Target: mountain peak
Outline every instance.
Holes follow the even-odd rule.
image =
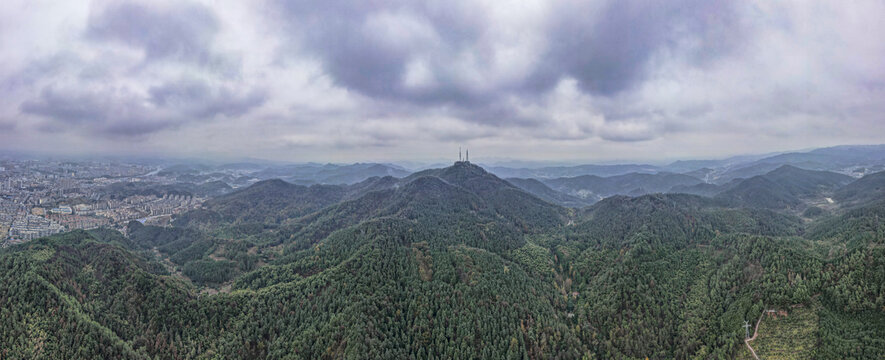
[[[466,174],[473,175],[483,176],[484,175],[489,174],[485,169],[479,166],[468,161],[456,161],[451,167],[443,168],[444,172],[462,172]]]
[[[784,164],[768,173],[777,173],[798,172],[807,172],[811,170],[808,170],[804,169],[788,164]]]

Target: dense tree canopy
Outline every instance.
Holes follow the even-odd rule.
[[[166,228],[129,224],[126,236],[111,230],[75,231],[0,250],[0,359],[61,358],[160,359],[221,358],[322,359],[340,358],[425,359],[497,358],[626,359],[659,358],[729,359],[742,354],[743,320],[758,318],[763,309],[801,304],[816,309],[820,332],[815,333],[813,355],[820,359],[873,358],[885,353],[885,231],[880,227],[885,205],[871,205],[805,222],[794,216],[760,209],[731,207],[727,203],[691,195],[648,195],[635,198],[616,196],[582,210],[564,209],[534,197],[472,165],[461,162],[454,167],[420,173],[404,180],[347,187],[308,188],[271,182],[228,195],[187,216],[174,227]],[[269,187],[290,195],[271,201]],[[328,190],[333,199],[321,199]]]

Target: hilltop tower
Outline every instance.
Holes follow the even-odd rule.
[[[470,148],[466,149],[466,153],[465,162],[468,162],[469,164],[469,149]]]

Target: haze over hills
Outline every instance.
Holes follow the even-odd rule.
[[[847,185],[836,190],[832,197],[843,206],[849,207],[865,205],[885,197],[885,171],[880,172],[867,175]]]
[[[38,359],[189,360],[248,359],[475,359],[636,360],[883,359],[885,344],[885,144],[885,82],[884,1],[700,1],[694,0],[470,1],[186,0],[40,1],[0,1],[0,360]]]
[[[783,165],[788,165],[805,169],[837,172],[856,177],[869,173],[885,170],[885,145],[853,145],[822,148],[801,152],[788,152],[769,155],[742,155],[719,160],[680,160],[664,165],[638,165],[634,164],[612,165],[585,165],[529,168],[489,167],[490,171],[503,177],[511,177],[545,179],[591,175],[606,177],[631,173],[654,173],[663,172],[686,173],[708,182],[722,184],[738,178],[746,178],[764,174]]]
[[[845,175],[823,171],[805,170],[788,165],[784,165],[770,172],[741,181],[731,188],[721,193],[716,197],[744,206],[775,209],[800,209],[808,201],[821,201],[829,198],[835,190],[850,183],[856,179]]]
[[[578,207],[589,204],[611,195],[637,195],[662,192],[681,192],[713,197],[736,186],[743,180],[767,174],[786,165],[801,169],[837,172],[856,178],[885,169],[885,151],[883,146],[841,146],[799,152],[752,156],[737,156],[721,160],[680,160],[667,165],[586,165],[522,168],[490,167],[490,172],[502,178],[509,178],[521,183],[521,187],[548,201],[571,207]],[[412,172],[398,165],[377,163],[339,164],[281,164],[250,162],[214,165],[180,164],[163,167],[158,174],[171,177],[182,184],[215,184],[215,190],[191,189],[202,194],[219,194],[226,191],[221,182],[235,189],[263,180],[277,178],[300,185],[324,184],[331,185],[353,185],[374,177],[404,178]],[[539,180],[551,189],[545,189],[527,179]],[[409,163],[412,168],[422,168],[427,165]]]
[[[823,358],[864,357],[883,352],[884,323],[882,234],[876,222],[885,198],[871,198],[859,209],[857,202],[835,202],[831,210],[812,222],[795,217],[796,208],[779,206],[844,191],[845,200],[875,186],[878,173],[858,180],[844,175],[784,166],[767,174],[742,181],[714,198],[685,194],[616,195],[574,210],[555,204],[581,200],[555,191],[538,180],[504,180],[469,162],[421,171],[402,178],[376,176],[352,185],[298,185],[279,180],[265,180],[206,201],[200,208],[177,216],[171,228],[128,223],[125,236],[112,230],[77,231],[0,250],[3,281],[0,287],[0,313],[16,325],[0,329],[5,356],[26,357],[35,354],[58,357],[199,358],[220,354],[236,358],[451,357],[522,357],[681,358],[704,354],[739,359],[743,350],[741,320],[758,316],[766,308],[811,307],[826,332],[814,332],[815,352]],[[673,183],[704,184],[699,179],[668,173],[589,177],[615,190],[629,191],[640,182],[666,188]],[[90,340],[75,348],[63,344],[77,335]],[[565,184],[588,177],[547,180]],[[845,320],[859,315],[869,320],[866,324]],[[27,339],[39,339],[52,347],[37,347]]]
[[[540,198],[546,201],[568,207],[581,207],[589,205],[595,202],[595,199],[588,199],[566,194],[566,193],[554,190],[539,180],[533,179],[508,178],[507,181],[523,190]]]
[[[675,186],[689,186],[703,183],[699,179],[686,175],[662,172],[653,174],[643,174],[633,173],[605,178],[591,175],[587,175],[570,178],[560,178],[548,180],[544,182],[554,189],[580,198],[598,200],[614,195],[626,195],[637,196],[652,193],[660,193],[667,192]]]
[[[0,330],[3,357],[209,358],[218,354],[233,358],[465,358],[594,358],[741,358],[744,346],[740,324],[769,308],[794,309],[799,305],[818,320],[802,339],[821,358],[866,357],[884,352],[885,327],[882,234],[879,217],[885,215],[884,172],[866,174],[882,164],[874,148],[840,149],[817,159],[814,166],[839,170],[834,172],[781,163],[804,155],[674,163],[667,166],[585,166],[530,169],[536,178],[502,178],[468,161],[412,172],[395,165],[177,164],[149,171],[140,167],[123,176],[151,180],[113,182],[113,178],[84,173],[83,180],[112,183],[94,187],[86,198],[65,201],[96,211],[98,204],[124,203],[144,198],[187,202],[185,210],[163,215],[172,221],[110,223],[118,228],[74,231],[1,249],[0,316],[13,325]],[[80,347],[64,345],[81,338],[89,339]]]

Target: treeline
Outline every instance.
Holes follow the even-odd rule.
[[[806,225],[799,218],[764,210],[728,208],[713,200],[687,195],[650,195],[636,198],[612,197],[584,210],[570,212],[533,198],[511,196],[512,187],[470,166],[430,173],[400,187],[375,190],[297,218],[229,219],[216,224],[162,228],[129,223],[128,238],[109,230],[71,232],[0,250],[0,323],[0,354],[0,358],[212,359],[216,358],[323,359],[352,358],[404,359],[553,359],[734,358],[742,349],[743,321],[756,319],[764,309],[804,304],[820,309],[815,358],[873,358],[885,353],[885,250],[878,221],[881,208],[868,206]],[[201,296],[204,286],[219,288],[230,284],[230,292]]]

